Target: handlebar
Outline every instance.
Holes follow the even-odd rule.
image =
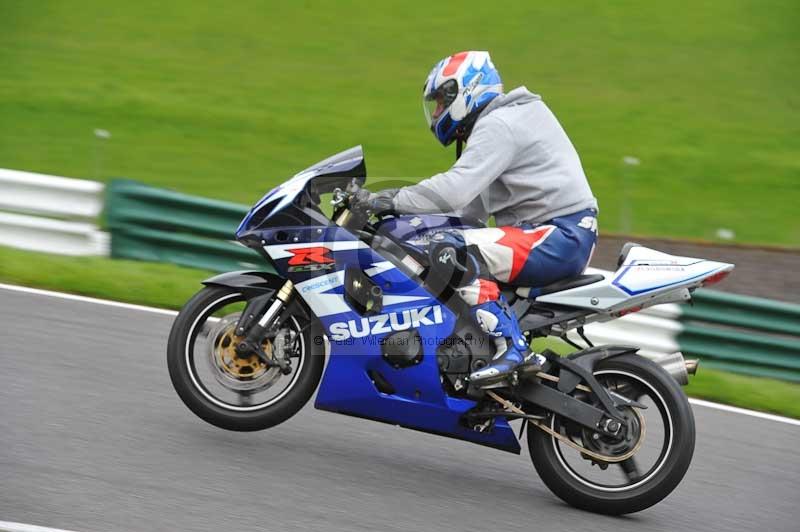
[[[336,208],[345,206],[349,206],[349,200],[359,192],[363,188],[358,184],[357,179],[353,178],[344,190],[338,187],[333,190],[331,204]]]

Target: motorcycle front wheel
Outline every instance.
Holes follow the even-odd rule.
[[[321,328],[317,322],[307,322],[298,316],[287,316],[277,334],[263,340],[261,348],[268,356],[282,356],[291,362],[291,373],[284,375],[276,366],[268,366],[256,355],[241,357],[236,354],[235,348],[238,338],[235,334],[236,324],[246,302],[246,296],[232,288],[214,286],[203,288],[184,305],[173,323],[167,346],[167,364],[172,384],[183,403],[197,416],[215,426],[231,431],[254,431],[268,428],[287,420],[301,409],[314,393],[322,375],[325,351]]]
[[[537,472],[551,491],[572,506],[597,513],[616,515],[638,512],[659,502],[675,489],[684,476],[691,462],[695,443],[695,428],[693,414],[687,399],[677,382],[656,363],[636,355],[625,355],[601,361],[593,373],[601,385],[642,404],[648,408],[627,407],[624,413],[630,421],[626,437],[618,439],[604,437],[552,414],[542,422],[561,439],[531,424],[527,427],[530,456]],[[598,455],[623,457],[635,450],[634,456],[618,462],[605,462],[574,449],[564,438]]]

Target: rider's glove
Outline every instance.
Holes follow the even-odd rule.
[[[361,189],[350,199],[350,208],[355,212],[373,214],[377,216],[390,213],[394,211],[393,199],[399,189],[386,189],[376,193],[371,193],[365,189]]]

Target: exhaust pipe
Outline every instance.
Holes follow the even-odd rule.
[[[685,360],[681,352],[677,352],[658,358],[656,362],[664,368],[682,387],[689,383],[689,375],[695,375],[699,364],[699,360]]]
[[[699,366],[699,362],[701,362],[697,359],[693,359],[689,360],[685,361],[686,366],[686,370],[688,374],[694,376],[696,373]]]

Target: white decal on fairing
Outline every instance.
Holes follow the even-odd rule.
[[[308,304],[315,315],[319,317],[352,311],[351,307],[345,302],[342,294],[329,294],[325,292],[344,284],[344,271],[338,271],[330,274],[313,278],[299,283],[294,286],[297,291]]]
[[[294,286],[297,291],[309,305],[316,316],[320,317],[349,312],[353,310],[345,301],[343,294],[325,293],[332,289],[343,285],[345,272],[339,271],[330,274],[317,277],[301,282]],[[384,294],[382,301],[384,307],[429,299],[425,296],[414,296],[388,295]]]
[[[382,261],[380,262],[372,263],[372,267],[363,271],[369,276],[373,277],[376,275],[395,268],[394,264],[389,261]]]
[[[330,337],[331,341],[342,341],[352,338],[360,338],[370,335],[384,334],[393,331],[399,331],[442,323],[444,322],[441,306],[435,305],[374,316],[334,323],[329,326]]]
[[[338,271],[330,274],[317,277],[301,282],[296,285],[296,288],[302,295],[310,292],[321,293],[341,285],[343,284],[344,275],[344,271]]]

